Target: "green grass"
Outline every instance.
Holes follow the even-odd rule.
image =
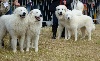
[[[78,39],[79,40],[75,42],[73,37],[71,40],[64,40],[64,38],[60,39],[61,40],[55,39],[56,40],[51,39],[52,35],[51,29],[49,26],[48,28],[46,27],[41,30],[41,33],[39,43],[39,51],[37,53],[33,50],[35,49],[30,49],[30,51],[28,52],[21,53],[19,50],[15,53],[13,53],[11,48],[9,47],[9,43],[8,39],[9,41],[8,37],[9,39],[8,35],[7,37],[5,37],[4,41],[5,39],[5,47],[2,49],[0,49],[0,61],[100,61],[100,24],[98,25],[96,25],[96,29],[97,30],[93,31],[92,36],[92,40],[90,41],[87,40],[87,36],[85,39],[81,40],[79,36]]]

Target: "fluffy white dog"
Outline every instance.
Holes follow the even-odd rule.
[[[34,9],[31,11],[30,12],[28,16],[29,16],[28,19],[29,17],[28,28],[26,36],[26,40],[27,44],[26,51],[29,51],[30,44],[31,42],[31,47],[34,48],[33,44],[36,44],[35,45],[35,52],[38,52],[38,44],[40,32],[42,25],[43,18],[42,15],[41,11],[38,9]],[[35,42],[36,43],[34,43],[34,42]]]
[[[3,15],[0,19],[0,24],[1,22],[0,26],[1,30],[0,31],[0,43],[1,41],[1,39],[4,37],[6,30],[9,32],[11,39],[12,49],[13,47],[13,52],[16,52],[17,48],[16,44],[17,46],[17,38],[19,40],[20,44],[20,51],[23,52],[24,52],[23,48],[23,44],[25,39],[25,35],[28,24],[28,19],[27,21],[26,17],[28,13],[26,9],[26,8],[23,7],[19,7],[15,9],[13,14],[11,15]],[[1,43],[0,44],[1,46]]]
[[[83,15],[84,4],[80,1],[78,0],[74,0],[73,3],[74,7],[72,11],[74,14],[79,15]]]
[[[58,19],[59,26],[58,29],[58,39],[60,39],[62,31],[63,31],[63,29],[66,25],[65,19],[64,18],[65,14],[67,11],[67,7],[64,5],[60,5],[56,7],[56,11],[55,12],[56,16]],[[66,33],[65,35],[65,39],[67,39],[67,35]],[[67,31],[67,29],[65,27],[65,34]]]
[[[77,0],[75,0],[73,1],[74,5],[74,9],[78,10],[83,11],[84,7],[84,5],[81,1]]]
[[[75,36],[75,41],[77,41],[77,37],[78,29],[81,29],[79,28],[85,27],[88,33],[88,40],[91,40],[91,33],[93,29],[94,31],[95,27],[95,26],[91,17],[86,15],[84,15],[78,16],[73,13],[71,12],[73,11],[67,11],[65,17],[65,18],[67,22],[67,26],[68,30],[72,30],[74,32]],[[69,32],[70,34],[70,31]]]

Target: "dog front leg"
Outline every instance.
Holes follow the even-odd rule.
[[[64,27],[61,25],[59,25],[58,30],[58,39],[60,39],[62,32]]]
[[[68,30],[68,41],[71,37],[71,32],[72,31]]]
[[[65,40],[69,40],[67,39],[68,37],[68,30],[65,26]]]
[[[12,45],[11,45],[13,49],[14,54],[17,50],[17,37],[12,37],[11,42]]]
[[[24,52],[23,47],[24,45],[25,35],[22,35],[20,39],[20,51],[23,52]]]
[[[77,27],[74,31],[75,37],[75,41],[77,41]]]
[[[30,39],[31,41],[30,36],[27,36],[26,41],[27,42],[26,45],[26,51],[29,51],[30,45]]]
[[[35,36],[35,40],[34,38],[35,44],[35,52],[38,52],[38,47],[39,35]],[[33,43],[33,42],[32,41],[32,43]]]

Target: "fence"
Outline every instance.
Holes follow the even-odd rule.
[[[43,18],[43,20],[47,21],[51,21],[52,17],[51,19],[52,14],[49,10],[49,7],[52,2],[52,0],[41,0],[43,1],[37,0],[31,0],[32,2],[32,8],[36,8],[40,9],[43,15],[44,20]],[[26,0],[19,0],[19,3],[22,4],[20,5],[25,7],[27,2]],[[11,4],[11,6],[14,10],[16,7]],[[12,2],[14,1],[10,0],[10,2]]]
[[[53,0],[32,0],[33,8],[37,8],[41,10],[44,18],[44,21],[51,21],[52,17],[51,18],[52,14],[49,10],[50,4],[51,4]],[[95,20],[97,20],[99,19],[96,19],[98,10],[98,6],[100,3],[100,1],[98,0],[89,0],[91,1],[87,0],[79,0],[81,1],[86,5],[84,6],[88,9],[84,11],[84,13],[90,16]],[[19,0],[19,1],[21,5],[22,6],[26,6],[27,1],[25,0]],[[9,1],[14,2],[12,0]],[[13,8],[15,8],[14,6]],[[12,4],[11,5],[12,7]]]

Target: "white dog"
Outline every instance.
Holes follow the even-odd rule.
[[[29,51],[30,43],[31,41],[31,45],[32,49],[34,46],[32,45],[35,44],[35,52],[38,52],[38,43],[40,32],[42,25],[43,18],[40,10],[38,9],[34,9],[31,11],[30,12],[28,16],[29,16],[28,19],[29,17],[28,28],[26,36],[26,40],[27,44],[26,51]],[[34,42],[35,42],[36,43],[34,43]]]
[[[74,7],[74,9],[78,10],[83,11],[84,7],[84,5],[81,1],[77,0],[75,0],[73,1]]]
[[[72,30],[74,32],[75,36],[75,42],[77,40],[77,36],[78,30],[79,29],[83,27],[85,27],[88,33],[88,39],[91,40],[91,32],[94,28],[95,30],[95,26],[94,26],[92,18],[86,15],[84,15],[78,16],[73,13],[71,12],[73,11],[67,11],[65,17],[65,18],[67,22],[67,28],[70,28],[67,30]],[[69,32],[70,34],[70,31]]]
[[[13,14],[11,15],[3,15],[0,19],[0,24],[1,22],[0,27],[2,30],[0,30],[0,43],[1,41],[1,40],[4,35],[6,31],[6,28],[9,33],[11,38],[11,42],[13,50],[13,52],[16,52],[17,45],[16,47],[17,43],[17,39],[19,39],[20,44],[20,48],[21,52],[24,52],[23,48],[24,38],[25,40],[25,35],[28,24],[28,19],[27,21],[26,17],[28,13],[26,9],[27,8],[21,7],[19,7],[15,9]]]
[[[67,32],[67,30],[65,26],[66,26],[66,23],[64,18],[65,14],[67,11],[67,7],[64,5],[60,5],[56,7],[56,11],[55,12],[56,16],[58,19],[59,26],[58,29],[58,40],[61,36],[61,32],[62,33],[64,26],[65,28],[65,33]],[[67,39],[67,35],[65,34],[65,38],[66,39]]]
[[[74,0],[73,3],[74,7],[72,11],[74,14],[79,15],[83,15],[84,4],[80,1],[78,0]]]

